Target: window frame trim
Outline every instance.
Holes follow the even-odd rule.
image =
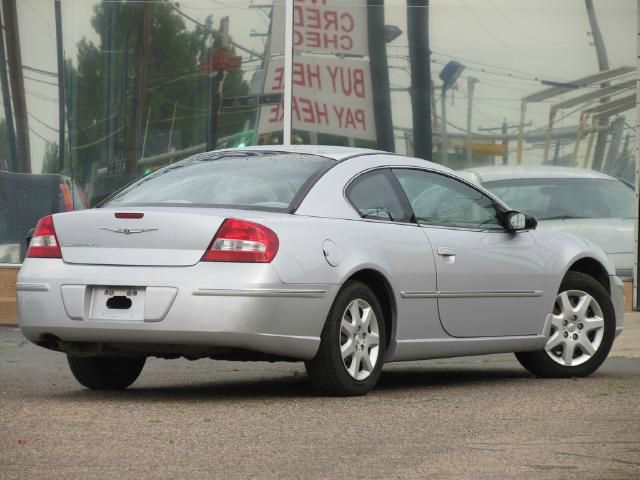
[[[398,182],[397,178],[392,174],[390,166],[378,166],[360,172],[352,177],[345,185],[343,189],[343,197],[356,214],[359,220],[371,221],[387,223],[416,225],[417,223],[413,221],[414,217],[413,211],[409,202],[401,186]],[[381,170],[384,176],[389,183],[389,185],[396,196],[403,210],[404,219],[400,220],[396,220],[392,219],[388,220],[373,218],[367,218],[363,217],[358,208],[355,206],[350,197],[350,193],[354,186],[365,177],[374,174]]]
[[[463,184],[477,191],[489,199],[499,215],[501,221],[504,222],[504,215],[511,210],[502,202],[489,191],[457,175],[435,168],[423,167],[412,165],[400,164],[398,165],[385,165],[373,167],[362,171],[353,176],[347,181],[343,190],[343,197],[347,203],[353,210],[357,216],[357,220],[399,224],[400,225],[414,225],[423,228],[434,228],[458,231],[467,231],[493,233],[512,233],[503,225],[503,229],[490,229],[450,226],[418,223],[415,217],[415,213],[399,181],[393,172],[394,169],[415,170],[443,176]],[[389,220],[366,219],[362,217],[357,209],[348,198],[347,191],[352,184],[359,178],[364,175],[379,170],[386,170],[393,178],[392,185],[396,182],[401,191],[402,203],[406,202],[410,210],[412,221],[404,222]]]

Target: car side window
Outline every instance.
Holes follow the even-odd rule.
[[[447,176],[421,170],[411,169],[394,169],[393,172],[403,189],[411,205],[417,222],[423,224],[464,228],[499,230],[504,229],[491,199],[479,191],[461,182]]]
[[[346,193],[347,198],[352,205],[358,212],[362,218],[389,221],[409,221],[410,214],[406,210],[400,198],[402,192],[397,192],[392,183],[393,179],[389,171],[386,169],[382,170],[377,170],[363,174],[354,180],[348,187]]]

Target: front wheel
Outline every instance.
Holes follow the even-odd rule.
[[[542,377],[583,377],[589,375],[599,368],[606,358],[612,346],[615,335],[615,312],[608,294],[602,285],[590,276],[577,272],[569,272],[564,278],[555,301],[550,334],[544,350],[516,353],[516,357],[525,368],[535,375]]]
[[[80,357],[69,355],[67,357],[71,372],[79,383],[90,389],[97,390],[121,390],[125,389],[129,386],[137,379],[145,364],[146,358],[110,357]]]
[[[315,388],[323,394],[341,396],[351,396],[364,395],[374,387],[381,373],[386,342],[385,320],[379,302],[369,287],[360,282],[353,281],[346,284],[338,294],[331,308],[321,335],[321,342],[318,352],[312,360],[305,362],[306,369]]]

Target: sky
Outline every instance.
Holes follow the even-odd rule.
[[[434,79],[444,64],[454,58],[467,66],[447,103],[448,121],[461,128],[466,128],[466,78],[472,76],[478,79],[475,89],[473,129],[499,126],[505,118],[510,124],[517,123],[519,115],[519,98],[544,88],[539,79],[569,81],[598,71],[596,56],[591,40],[584,0],[430,0],[430,37]],[[19,0],[18,8],[23,64],[53,73],[57,72],[53,0]],[[201,22],[211,13],[217,19],[227,14],[231,21],[231,35],[236,42],[257,51],[263,51],[265,38],[252,36],[250,32],[265,32],[268,26],[265,10],[249,8],[250,4],[269,4],[266,0],[180,0],[179,9]],[[57,89],[55,76],[25,70],[25,82],[31,131],[32,171],[40,171],[46,141],[57,141]],[[636,64],[637,13],[635,0],[594,0],[611,67]],[[391,84],[397,88],[409,86],[406,27],[407,5],[401,0],[386,0],[386,24],[398,26],[404,33],[388,45]],[[90,23],[96,0],[62,0],[65,56],[75,59],[75,44],[84,37],[98,43],[99,39]],[[398,91],[392,94],[394,125],[411,127],[411,113],[408,92]],[[537,128],[545,124],[550,103],[529,106],[527,119]],[[576,113],[561,120],[558,125],[576,125]],[[362,0],[343,1],[332,4],[359,4]],[[634,123],[634,114],[627,111],[627,122]],[[539,159],[540,151],[531,151],[531,158]],[[397,140],[398,150],[403,151],[402,141]],[[248,71],[245,78],[250,81],[252,73]],[[194,25],[187,21],[189,29]]]

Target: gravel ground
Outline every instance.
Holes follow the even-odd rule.
[[[29,345],[16,329],[0,328],[0,479],[63,479],[299,478],[561,479],[640,479],[640,344],[631,333],[598,372],[587,379],[549,380],[531,378],[509,354],[386,365],[379,387],[366,397],[344,399],[315,397],[301,365],[150,359],[139,379],[128,391],[117,393],[89,392],[78,385],[68,371],[65,356]],[[640,324],[634,316],[630,331]]]

